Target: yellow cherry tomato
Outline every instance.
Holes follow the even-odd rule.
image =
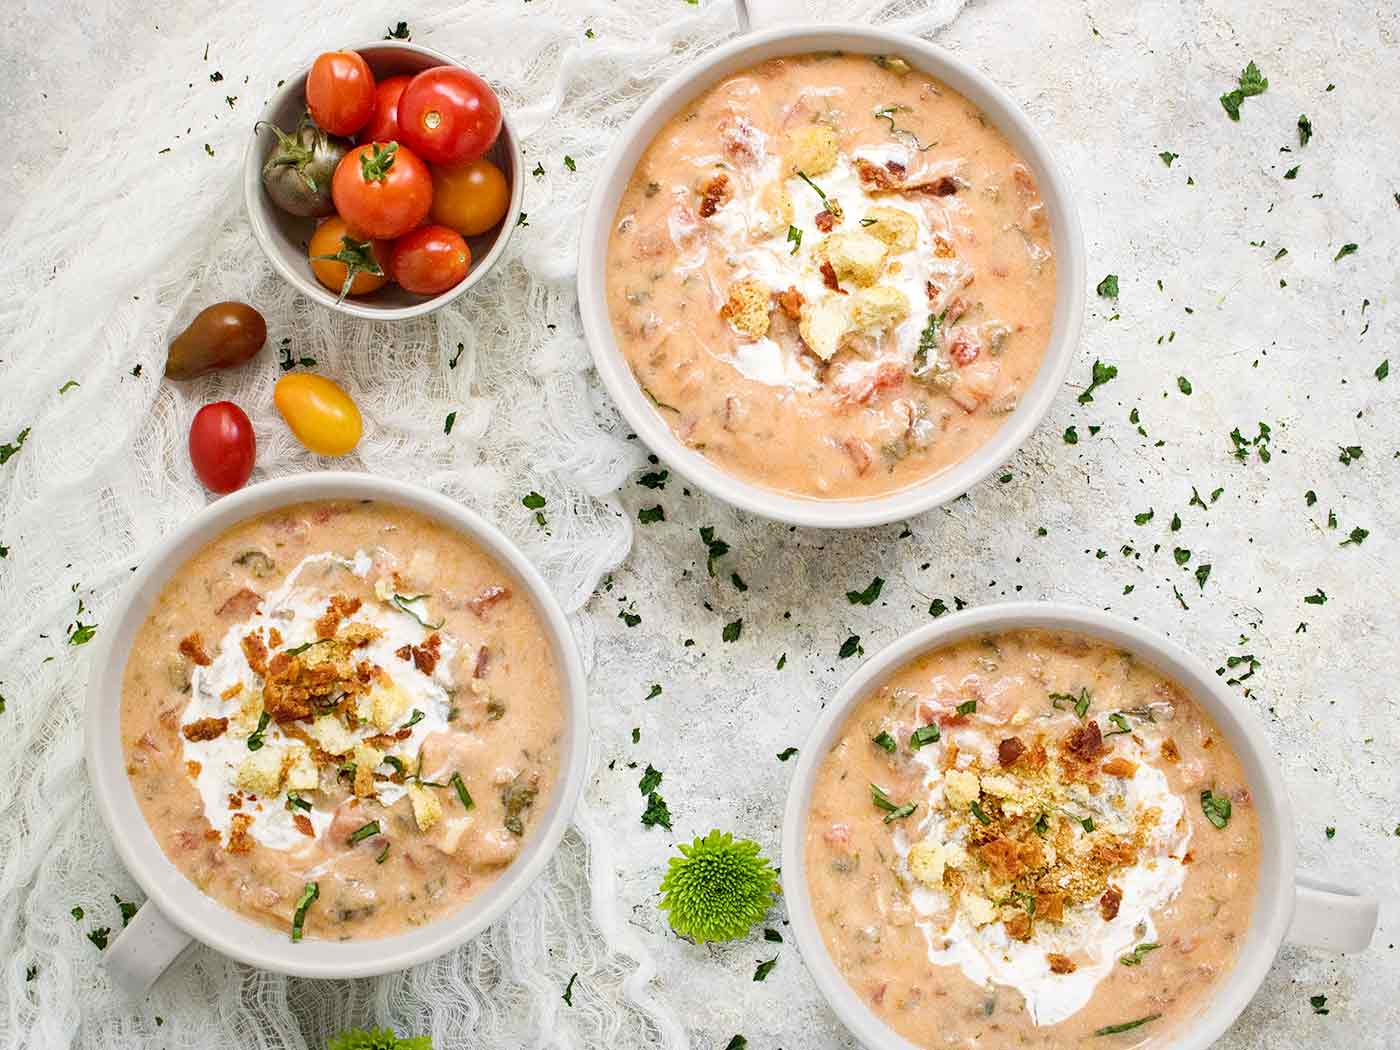
[[[320,455],[331,456],[344,455],[355,448],[362,434],[362,419],[356,404],[338,384],[322,376],[309,373],[292,373],[281,378],[274,388],[274,402],[279,412],[298,440],[309,450]]]
[[[500,169],[483,157],[460,167],[433,167],[433,199],[431,213],[433,222],[450,227],[464,236],[476,236],[487,232],[501,221],[509,206],[510,189]]]

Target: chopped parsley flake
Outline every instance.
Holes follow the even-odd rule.
[[[1268,86],[1268,79],[1262,76],[1256,64],[1251,60],[1238,78],[1238,87],[1220,96],[1220,101],[1231,120],[1238,122],[1240,118],[1240,106],[1244,99],[1264,93]]]
[[[735,642],[740,638],[744,621],[740,618],[725,624],[722,633],[722,640],[725,642]]]
[[[1094,401],[1093,392],[1100,387],[1116,378],[1118,374],[1118,369],[1116,365],[1105,365],[1100,361],[1096,359],[1093,365],[1090,385],[1078,395],[1078,403],[1083,404]]]
[[[1119,280],[1117,274],[1108,274],[1098,284],[1096,290],[1098,295],[1105,298],[1111,298],[1116,299],[1119,295]]]

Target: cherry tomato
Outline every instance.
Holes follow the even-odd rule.
[[[435,164],[460,164],[481,157],[496,140],[502,125],[501,105],[491,88],[479,77],[467,70],[452,66],[440,66],[426,70],[414,77],[400,97],[398,115],[403,142],[429,162]]]
[[[274,389],[274,403],[283,418],[299,441],[309,450],[319,455],[336,456],[346,454],[356,447],[362,432],[362,419],[356,404],[340,386],[328,378],[312,373],[290,373],[279,380]]]
[[[375,102],[375,84],[372,72],[362,56],[353,51],[333,51],[324,53],[315,60],[307,77],[305,91],[307,105],[315,124],[333,135],[348,136],[358,131],[369,121]]]
[[[194,416],[189,433],[189,453],[195,473],[206,488],[217,494],[226,494],[241,488],[249,479],[254,466],[256,445],[253,427],[247,415],[233,402],[221,401],[204,406]]]
[[[343,219],[332,215],[318,225],[308,245],[310,264],[316,277],[324,286],[340,295],[363,295],[381,288],[389,279],[385,262],[391,255],[391,246],[380,241],[360,239],[351,233]],[[347,279],[353,266],[354,275],[347,288]]]
[[[401,236],[422,223],[430,211],[432,192],[431,177],[426,165],[408,149],[395,142],[385,143],[375,142],[352,149],[339,164],[332,179],[332,196],[338,213],[352,229],[373,238],[392,239]]]
[[[510,202],[510,190],[502,171],[483,157],[462,166],[434,168],[431,216],[434,222],[450,227],[465,236],[476,236],[486,232],[502,221]]]
[[[444,225],[428,225],[416,229],[395,241],[390,267],[393,279],[408,291],[420,294],[434,295],[456,285],[467,275],[471,264],[471,252],[464,239],[455,231]]]
[[[359,137],[363,142],[387,142],[399,140],[401,136],[397,115],[399,99],[412,77],[400,75],[383,80],[376,85],[374,108],[368,123],[360,132]]]

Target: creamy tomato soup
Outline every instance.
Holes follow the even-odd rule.
[[[823,54],[774,59],[718,83],[669,120],[644,153],[621,199],[608,249],[606,291],[615,337],[639,383],[679,438],[727,471],[763,487],[819,498],[867,498],[910,486],[967,457],[997,431],[1036,375],[1052,328],[1056,284],[1048,221],[1033,176],[1002,135],[966,98],[899,59],[882,56]]]
[[[923,1047],[1045,1048],[1166,1046],[1173,1028],[1196,1012],[1231,967],[1250,921],[1260,860],[1260,828],[1240,762],[1212,722],[1177,685],[1126,652],[1072,634],[1016,630],[956,644],[915,659],[860,702],[819,770],[808,818],[805,857],[813,908],[831,959],[869,1008],[903,1036]]]
[[[203,891],[239,913],[299,938],[360,939],[391,935],[447,914],[490,886],[519,850],[555,785],[564,717],[559,673],[539,614],[512,576],[465,536],[414,511],[370,501],[304,503],[241,522],[197,553],[168,581],[136,637],[124,674],[120,725],[130,781],[147,821],[169,859]]]

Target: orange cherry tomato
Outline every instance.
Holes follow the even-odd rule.
[[[413,152],[396,142],[376,142],[357,147],[346,154],[337,167],[332,180],[332,197],[338,213],[351,228],[373,238],[392,239],[401,236],[421,224],[428,217],[432,196],[432,182],[427,166]]]
[[[503,173],[491,162],[483,158],[457,167],[435,167],[432,174],[433,192],[431,215],[434,222],[450,227],[465,236],[476,236],[486,233],[502,220],[510,204],[510,188]]]
[[[453,287],[467,275],[471,264],[471,252],[465,241],[456,231],[441,225],[428,225],[416,229],[395,241],[390,269],[394,279],[405,290],[419,294],[434,295]]]
[[[319,455],[336,456],[346,454],[355,448],[362,434],[362,417],[354,401],[340,386],[328,378],[312,373],[295,372],[283,376],[274,387],[274,405],[297,439],[309,450]]]
[[[398,105],[400,96],[412,78],[402,74],[378,82],[375,89],[374,109],[369,121],[358,135],[362,142],[387,142],[399,140],[401,136],[398,120]]]
[[[224,401],[206,405],[197,412],[191,424],[188,444],[190,457],[196,474],[207,489],[218,494],[230,493],[242,487],[250,477],[255,461],[256,445],[252,423],[247,416],[235,403]]]
[[[499,100],[483,79],[460,67],[438,65],[416,75],[400,97],[398,112],[402,141],[431,164],[460,164],[483,156],[498,137],[503,121]]]
[[[362,239],[350,232],[344,220],[338,216],[330,216],[318,225],[308,245],[310,264],[316,277],[324,286],[340,295],[363,295],[381,288],[389,279],[385,262],[390,256],[391,246],[379,241]],[[352,266],[354,270],[353,279],[345,286]]]
[[[307,77],[305,90],[307,106],[316,124],[333,135],[348,136],[360,130],[369,120],[375,104],[375,84],[373,74],[362,56],[353,51],[331,51],[317,57]]]

